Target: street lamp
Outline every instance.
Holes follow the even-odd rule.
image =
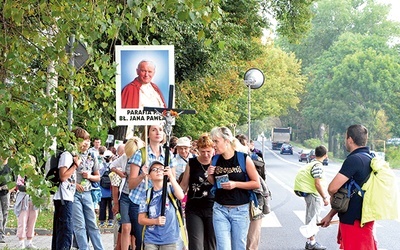
[[[251,89],[257,89],[261,87],[264,83],[265,78],[264,75],[261,70],[260,70],[256,68],[252,68],[248,70],[247,70],[245,74],[244,75],[244,83],[248,88],[248,139],[250,142],[251,138],[251,130],[250,132],[251,117],[250,112],[251,114]]]
[[[233,136],[236,137],[236,123],[233,123],[229,125],[232,127],[233,131]]]

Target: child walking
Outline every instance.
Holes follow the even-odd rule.
[[[139,210],[139,215],[138,220],[140,224],[146,226],[143,241],[145,250],[154,250],[158,249],[163,250],[176,250],[176,245],[180,237],[178,217],[175,206],[173,204],[170,197],[167,196],[165,207],[165,216],[161,216],[161,207],[165,205],[162,202],[162,192],[164,174],[168,176],[170,183],[167,187],[168,190],[173,192],[173,193],[178,200],[182,200],[185,194],[177,182],[171,170],[168,166],[164,168],[164,164],[158,161],[153,161],[149,167],[149,177],[153,184],[153,188],[149,191],[144,193],[143,196],[146,201],[141,203]],[[149,195],[146,194],[150,191]]]

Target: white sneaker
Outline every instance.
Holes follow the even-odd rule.
[[[26,249],[37,249],[39,248],[32,244],[30,244],[26,246]]]

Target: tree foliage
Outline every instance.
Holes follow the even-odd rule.
[[[312,12],[314,16],[312,20],[312,27],[305,37],[304,35],[299,44],[290,44],[284,36],[279,41],[283,48],[294,52],[298,58],[302,60],[303,67],[306,68],[316,63],[315,60],[321,56],[325,51],[329,50],[333,43],[337,41],[340,36],[345,33],[349,33],[378,36],[387,41],[392,37],[400,35],[398,27],[399,24],[386,19],[389,12],[389,7],[370,0],[323,0],[312,6]]]
[[[183,0],[115,1],[40,1],[26,0],[22,1],[3,1],[0,5],[1,32],[0,41],[0,130],[2,145],[0,152],[1,159],[9,158],[9,163],[16,174],[28,175],[32,187],[29,192],[36,198],[48,195],[48,191],[39,168],[25,167],[31,164],[29,155],[35,156],[40,166],[44,160],[44,155],[56,138],[58,146],[67,147],[72,140],[68,123],[69,111],[73,111],[72,126],[82,126],[94,136],[104,133],[115,126],[115,78],[114,47],[119,44],[144,45],[173,44],[175,48],[177,106],[183,108],[195,108],[200,112],[192,118],[178,120],[177,127],[183,133],[192,134],[209,128],[212,124],[219,125],[237,122],[245,109],[241,106],[244,102],[244,87],[240,79],[248,66],[256,66],[281,78],[268,80],[271,87],[281,83],[288,93],[287,97],[295,97],[288,102],[279,96],[272,95],[266,110],[254,104],[255,117],[268,113],[283,112],[285,105],[293,106],[299,101],[289,85],[294,83],[301,90],[302,81],[298,74],[298,63],[293,57],[259,44],[263,28],[268,28],[268,18],[258,15],[259,7],[271,2],[267,10],[271,13],[283,10],[283,3],[296,4],[290,7],[291,12],[289,16],[277,14],[278,21],[289,24],[290,28],[286,35],[296,37],[303,32],[309,16],[304,10],[310,2],[280,1]],[[85,45],[90,57],[85,66],[77,71],[70,62],[71,55],[64,49],[71,37],[75,38],[74,48],[80,42]],[[279,71],[269,71],[269,62],[263,61],[262,55],[276,58],[275,64],[288,67]],[[254,95],[254,101],[262,96]],[[291,17],[297,21],[291,23]],[[298,14],[294,8],[299,8]]]
[[[311,10],[312,5],[317,1],[313,0],[291,0],[287,1],[279,0],[265,0],[262,4],[265,15],[270,15],[274,17],[278,21],[276,29],[278,33],[287,38],[290,42],[294,43],[298,43],[304,36],[304,34],[308,32],[311,26],[311,21],[313,14]]]
[[[398,52],[393,44],[393,37],[399,35],[399,24],[386,19],[389,8],[370,0],[342,0],[336,1],[324,0],[315,5],[313,11],[315,15],[312,28],[307,36],[297,46],[281,41],[283,48],[293,50],[303,63],[303,72],[309,76],[309,80],[306,86],[306,94],[299,105],[300,113],[293,111],[291,120],[302,121],[295,126],[302,129],[302,139],[318,135],[319,124],[326,124],[329,128],[331,135],[345,131],[346,127],[354,123],[361,123],[366,125],[371,133],[371,138],[383,138],[382,126],[389,127],[398,120],[399,70],[398,72],[399,62]],[[387,119],[378,118],[381,122],[377,122],[378,117],[386,117]],[[398,129],[391,128],[392,133]],[[297,118],[300,114],[301,118]]]
[[[27,175],[29,170],[22,168],[29,159],[28,155],[33,155],[39,160],[37,164],[41,165],[44,159],[43,154],[53,143],[53,138],[57,138],[57,144],[65,148],[72,139],[67,124],[68,111],[73,111],[73,125],[85,127],[92,135],[114,126],[115,102],[115,66],[112,53],[115,44],[129,42],[133,39],[135,44],[159,44],[157,38],[150,35],[158,30],[153,30],[152,21],[157,21],[157,15],[193,23],[209,24],[219,16],[219,6],[210,1],[148,1],[144,2],[130,1],[126,4],[118,1],[104,1],[100,2],[84,1],[26,1],[22,2],[2,2],[0,17],[2,21],[1,31],[0,80],[1,107],[0,111],[2,144],[1,158],[13,157],[8,159],[16,174]],[[75,36],[76,40],[85,44],[91,58],[84,67],[78,71],[69,63],[70,55],[64,50],[70,36]],[[30,190],[36,198],[49,193],[40,171],[38,175],[29,174],[32,183],[42,188]]]
[[[235,67],[241,69],[239,77],[232,69],[228,72],[221,73],[212,79],[204,81],[182,82],[178,87],[179,96],[178,101],[180,107],[189,107],[197,110],[199,114],[195,116],[187,116],[178,120],[175,130],[179,134],[189,134],[197,138],[195,133],[209,131],[213,126],[218,125],[228,126],[246,124],[248,117],[248,89],[242,80],[246,70],[253,67],[260,69],[265,75],[264,85],[258,89],[250,90],[251,112],[251,121],[262,120],[268,116],[277,116],[286,114],[288,107],[295,108],[300,101],[300,96],[304,89],[305,79],[301,74],[300,64],[293,54],[287,54],[278,48],[271,45],[261,47],[262,51],[254,60],[245,62],[241,60]],[[252,131],[252,137],[256,137],[260,133],[264,131],[262,129]],[[198,129],[193,129],[194,125]]]

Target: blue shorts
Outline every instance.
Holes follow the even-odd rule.
[[[122,193],[119,202],[121,219],[120,222],[122,224],[126,224],[128,223],[133,224],[134,222],[134,204],[130,199],[128,194]]]

